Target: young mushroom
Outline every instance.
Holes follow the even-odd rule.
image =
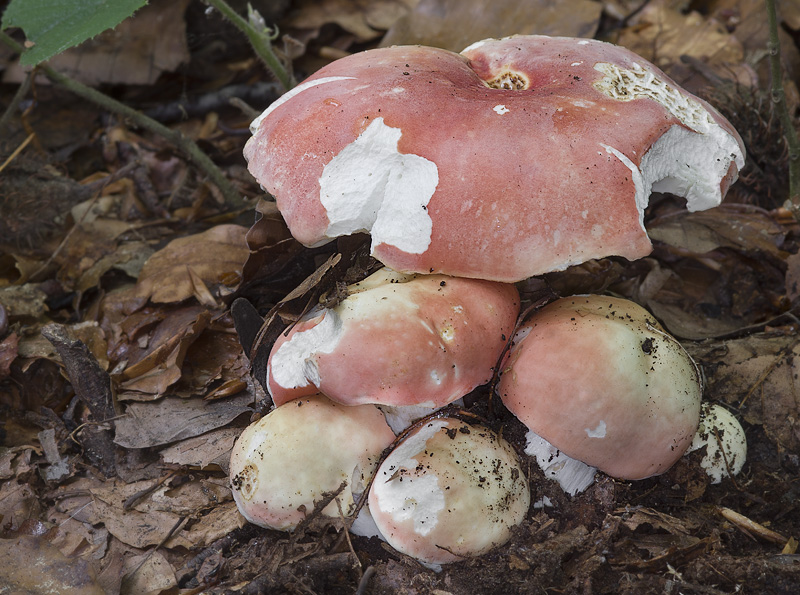
[[[305,245],[318,246],[338,236],[367,231],[372,235],[372,254],[386,265],[403,272],[437,273],[510,282],[613,254],[636,260],[653,249],[642,222],[651,191],[670,192],[686,198],[691,211],[717,206],[744,164],[744,145],[733,127],[707,103],[685,91],[652,64],[624,48],[595,40],[528,36],[480,41],[458,54],[430,47],[400,46],[357,53],[327,65],[271,105],[252,125],[245,153],[251,173],[274,197],[293,235]]]
[[[522,522],[528,510],[530,499],[528,484],[514,449],[494,432],[485,427],[466,423],[455,418],[441,418],[428,421],[411,431],[380,465],[369,493],[369,508],[383,538],[394,548],[427,564],[438,565],[480,555],[506,542],[510,538],[512,528]]]
[[[296,400],[275,409],[263,418],[247,427],[236,442],[231,455],[230,480],[234,499],[242,515],[251,523],[278,530],[292,530],[309,514],[326,493],[334,492],[344,483],[341,493],[321,511],[324,516],[339,517],[339,505],[344,516],[354,513],[356,503],[355,494],[364,493],[382,453],[395,439],[382,414],[374,405],[347,407],[333,402],[318,394]]]
[[[698,369],[691,358],[677,341],[663,330],[645,309],[627,300],[596,295],[587,295],[558,299],[530,316],[517,331],[502,370],[498,391],[507,408],[531,430],[530,449],[558,480],[573,493],[592,481],[593,470],[565,464],[563,454],[620,479],[640,479],[663,473],[677,461],[690,445],[698,427],[702,386]],[[573,471],[577,467],[581,477],[560,476],[564,469]],[[547,461],[548,455],[561,456],[561,460]]]
[[[330,398],[346,405],[372,403],[401,410],[412,406],[411,417],[416,418],[450,403],[490,380],[503,349],[514,328],[519,309],[519,297],[514,285],[436,275],[406,275],[384,268],[348,288],[349,295],[335,307],[313,311],[277,340],[271,351],[268,369],[268,388],[276,406],[307,392],[321,392]]]
[[[736,475],[741,471],[746,460],[747,446],[744,430],[736,418],[725,408],[717,404],[702,403],[700,425],[687,452],[693,452],[705,447],[705,453],[700,464],[710,478],[713,484],[720,483],[724,478]]]

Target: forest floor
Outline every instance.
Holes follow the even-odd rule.
[[[236,509],[227,480],[229,452],[243,427],[269,410],[268,396],[251,373],[250,344],[262,321],[250,308],[230,308],[236,298],[246,299],[262,317],[276,308],[288,319],[375,265],[362,254],[363,237],[309,250],[292,239],[276,208],[248,173],[242,154],[250,120],[281,94],[238,31],[199,1],[155,1],[121,26],[55,58],[51,64],[194,139],[246,200],[236,207],[171,143],[36,77],[19,102],[14,97],[26,77],[11,51],[0,48],[0,102],[11,110],[0,136],[0,416],[0,593],[151,593],[482,594],[549,593],[788,594],[800,591],[800,383],[796,380],[800,349],[800,227],[783,204],[788,195],[787,150],[770,100],[766,13],[762,0],[580,0],[515,2],[466,0],[294,0],[252,2],[283,35],[277,46],[291,58],[299,81],[336,57],[382,44],[424,43],[458,51],[478,39],[528,33],[591,37],[624,45],[652,61],[689,90],[713,103],[737,127],[748,149],[748,164],[720,208],[688,214],[681,199],[654,194],[645,221],[655,248],[649,257],[632,263],[614,256],[518,283],[524,306],[554,296],[604,292],[634,300],[649,309],[695,358],[706,378],[705,400],[725,405],[742,422],[748,438],[748,460],[741,474],[713,486],[699,466],[699,454],[686,456],[664,475],[632,483],[603,476],[580,496],[568,497],[523,456],[536,505],[504,547],[434,572],[376,540],[346,535],[340,519],[317,518],[290,534],[247,525]],[[797,113],[800,75],[800,2],[780,1],[782,51],[789,105]],[[466,398],[466,407],[504,434],[521,454],[525,440],[523,427],[481,387]],[[345,265],[317,272],[337,252]],[[256,369],[263,369],[263,349],[252,354]],[[268,335],[275,336],[280,317],[272,319]]]

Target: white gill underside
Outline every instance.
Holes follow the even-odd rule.
[[[556,481],[567,494],[574,495],[582,492],[593,483],[596,472],[595,468],[566,455],[543,438],[531,431],[526,434],[527,444],[524,452],[530,456],[535,457],[537,463],[547,477]]]
[[[657,101],[685,126],[674,125],[656,141],[642,158],[639,167],[627,156],[617,149],[605,144],[600,145],[608,152],[612,154],[630,169],[635,187],[635,197],[641,223],[652,191],[669,192],[686,198],[688,211],[704,210],[719,205],[722,199],[719,185],[733,161],[740,171],[744,164],[744,156],[735,138],[722,128],[701,103],[679,91],[638,64],[630,70],[608,63],[598,63],[593,67],[606,76],[594,84],[597,90],[614,99],[624,101],[647,98]]]
[[[330,221],[325,234],[330,238],[361,232],[371,232],[373,247],[383,242],[407,253],[420,254],[426,251],[431,241],[432,221],[427,212],[427,206],[438,184],[438,169],[435,163],[417,155],[400,153],[397,146],[403,131],[385,124],[383,118],[377,118],[357,138],[334,157],[324,168],[320,181],[320,200]]]
[[[343,326],[341,318],[334,310],[326,309],[322,315],[322,320],[315,326],[307,330],[296,333],[277,350],[270,361],[270,369],[274,381],[283,388],[289,389],[308,386],[309,382],[317,387],[320,382],[320,375],[314,356],[319,353],[331,353],[336,347],[343,333]]]

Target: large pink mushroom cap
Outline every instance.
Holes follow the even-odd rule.
[[[281,335],[272,348],[268,370],[268,388],[276,406],[303,393],[321,391],[330,398],[345,404],[373,403],[395,407],[414,406],[437,408],[450,403],[490,380],[503,349],[514,328],[519,310],[519,295],[513,285],[473,279],[456,278],[442,275],[406,275],[384,268],[348,288],[349,295],[335,307],[314,312],[294,326],[287,336]]]
[[[254,135],[244,148],[249,170],[274,197],[294,236],[308,246],[320,245],[338,236],[364,231],[372,233],[372,254],[394,270],[513,281],[613,254],[636,260],[653,249],[642,222],[651,191],[671,192],[686,197],[690,211],[717,206],[744,163],[743,142],[730,124],[705,102],[683,90],[656,67],[626,49],[599,41],[539,36],[520,36],[476,43],[459,54],[427,47],[402,46],[366,51],[332,62],[272,104],[251,126]]]
[[[698,370],[692,359],[675,339],[665,332],[646,310],[627,300],[596,295],[561,298],[532,315],[517,331],[498,385],[498,391],[504,403],[531,431],[568,456],[621,479],[641,479],[665,472],[689,447],[698,428],[702,388]]]

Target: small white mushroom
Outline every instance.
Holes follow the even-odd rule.
[[[380,466],[370,491],[369,500],[370,511],[382,535],[392,547],[432,566],[482,554],[508,541],[513,527],[522,522],[529,508],[530,498],[528,484],[514,449],[494,432],[482,426],[472,425],[453,418],[442,418],[429,421],[412,431],[390,454]]]
[[[292,530],[312,511],[325,492],[334,492],[343,482],[346,486],[337,497],[344,515],[351,515],[355,511],[356,495],[363,492],[370,480],[383,450],[391,444],[395,437],[380,411],[374,405],[346,406],[335,403],[319,394],[289,402],[247,427],[235,444],[231,455],[230,474],[233,496],[242,515],[251,523],[279,530]],[[334,499],[322,512],[326,516],[339,517],[339,506]]]
[[[717,404],[702,403],[700,424],[687,453],[706,447],[706,452],[700,464],[709,476],[713,484],[719,483],[725,478],[740,473],[746,460],[747,444],[744,430],[736,418],[725,408]]]

